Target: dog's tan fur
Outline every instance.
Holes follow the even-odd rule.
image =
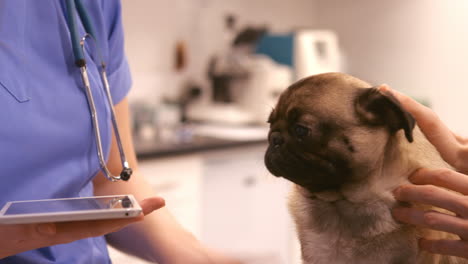
[[[301,122],[314,122],[323,117],[331,118],[338,123],[349,124],[345,132],[356,150],[349,156],[354,168],[358,168],[361,178],[345,184],[338,189],[315,192],[296,184],[290,196],[289,208],[296,224],[304,264],[393,264],[416,263],[420,264],[443,263],[451,264],[468,263],[465,259],[436,255],[418,250],[417,241],[420,236],[432,238],[448,238],[448,234],[397,223],[391,215],[391,210],[397,203],[391,192],[401,184],[408,183],[408,176],[419,168],[446,168],[450,167],[442,158],[416,126],[413,131],[414,142],[410,143],[402,130],[392,134],[380,127],[365,127],[358,125],[353,125],[356,119],[351,108],[354,90],[372,87],[365,82],[345,74],[331,73],[313,77],[315,86],[321,86],[320,95],[309,89],[300,87],[310,85],[307,79],[296,85],[296,91],[288,90],[281,97],[277,106],[272,114],[274,118],[272,128],[280,129],[278,123],[287,119],[284,115],[293,107],[304,108],[314,114],[301,117]],[[331,140],[328,146],[336,151],[344,151],[342,143]]]
[[[337,199],[331,194],[314,194],[297,185],[295,185],[290,197],[289,207],[295,221],[300,242],[303,261],[308,264],[331,263],[370,263],[389,263],[393,264],[402,263],[434,264],[439,263],[468,263],[466,260],[420,252],[417,248],[417,239],[422,236],[432,238],[449,238],[449,234],[425,230],[420,230],[395,222],[390,214],[390,210],[396,203],[391,191],[399,185],[406,183],[409,175],[419,168],[443,168],[448,166],[439,156],[436,150],[427,141],[418,128],[415,129],[415,142],[409,144],[400,132],[398,136],[398,143],[394,146],[401,155],[385,156],[380,163],[378,173],[373,174],[367,182],[349,189],[349,196],[356,197],[356,202],[342,201],[346,207],[353,207],[353,212],[344,219],[337,216],[335,212],[329,212],[332,208],[325,205],[323,210],[315,209],[316,203],[327,203]],[[316,224],[311,219],[311,214],[320,214],[323,221],[327,221],[328,228],[335,231],[324,234],[318,234],[310,227]],[[378,216],[371,222],[362,219],[370,216]],[[318,197],[312,204],[310,198],[313,194]],[[396,259],[390,259],[393,254]],[[358,196],[353,192],[359,192]],[[359,224],[365,222],[364,226]]]

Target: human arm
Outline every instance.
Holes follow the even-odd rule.
[[[393,209],[393,215],[397,220],[422,227],[448,232],[458,235],[462,240],[439,240],[421,239],[419,245],[421,249],[434,253],[468,258],[468,203],[465,195],[468,195],[468,178],[466,174],[468,170],[468,140],[452,132],[432,110],[418,103],[409,97],[393,90],[386,86],[381,86],[380,91],[389,92],[396,97],[403,107],[413,115],[425,136],[437,149],[444,160],[453,166],[457,170],[443,169],[420,169],[408,178],[414,185],[409,184],[398,187],[394,192],[395,199],[406,202],[426,204],[445,209],[454,213],[456,215],[449,215],[434,211],[423,211],[415,208],[399,207]]]
[[[123,251],[143,258],[152,261],[156,261],[161,264],[172,263],[176,263],[207,264],[212,263],[221,264],[226,263],[233,264],[238,262],[222,255],[211,249],[206,248],[189,232],[184,229],[174,218],[166,208],[161,208],[157,213],[146,216],[144,220],[138,223],[132,225],[118,232],[113,233],[106,236],[109,243],[113,246]],[[134,195],[138,200],[142,200],[146,197],[154,196],[154,191],[146,181],[139,171],[136,157],[132,141],[130,126],[130,119],[128,107],[128,103],[125,99],[115,106],[116,116],[119,126],[119,130],[126,156],[134,172],[131,178],[128,182],[111,182],[107,180],[101,175],[97,175],[94,181],[95,191],[95,195],[105,195],[129,193]],[[121,169],[121,164],[118,150],[116,144],[115,139],[113,138],[110,155],[108,161],[108,166],[111,171],[117,174]]]

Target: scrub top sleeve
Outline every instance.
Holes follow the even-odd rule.
[[[107,63],[107,73],[112,97],[114,104],[116,104],[126,97],[131,87],[132,83],[131,73],[124,49],[124,35],[122,22],[121,5],[120,0],[114,0],[108,1],[104,1],[103,10],[106,15],[106,21],[108,32],[107,40],[108,46],[108,51],[106,63]]]

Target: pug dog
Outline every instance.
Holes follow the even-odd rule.
[[[420,167],[431,168],[449,167],[417,127],[413,118],[391,95],[382,93],[375,87],[355,77],[341,73],[328,73],[311,76],[294,83],[281,94],[277,104],[269,117],[270,129],[268,136],[269,145],[265,155],[265,165],[273,175],[284,178],[294,183],[289,202],[289,208],[295,222],[304,264],[395,264],[468,263],[466,259],[432,254],[418,250],[417,240],[422,236],[434,239],[450,238],[450,234],[414,227],[396,222],[391,215],[391,208],[398,204],[391,192],[398,186],[408,182],[407,177]]]

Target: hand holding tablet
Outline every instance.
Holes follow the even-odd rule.
[[[0,224],[25,224],[36,223],[59,222],[70,221],[91,220],[121,218],[136,217],[143,211],[135,199],[132,195],[119,195],[117,196],[103,196],[57,199],[36,200],[8,202],[0,212]]]
[[[117,231],[129,224],[143,220],[144,216],[163,207],[165,203],[163,199],[159,197],[150,197],[139,202],[142,213],[136,216],[116,215],[113,216],[109,215],[108,210],[96,209],[101,212],[96,215],[88,213],[83,214],[95,220],[78,220],[78,216],[68,210],[60,210],[55,212],[49,213],[42,212],[40,213],[35,212],[24,218],[19,216],[25,214],[14,214],[15,216],[10,218],[3,215],[7,210],[3,207],[2,211],[2,223],[11,222],[8,224],[0,224],[0,236],[10,238],[6,240],[0,240],[0,259],[12,255],[29,250],[58,244],[67,243],[89,237],[93,237],[100,236]],[[19,221],[35,222],[30,224],[12,224],[14,218]],[[117,207],[122,206],[128,206],[127,202],[122,200],[117,202]],[[45,220],[44,215],[49,219],[58,219],[63,221],[51,222],[42,222]],[[61,217],[59,212],[63,213],[73,220],[68,221]],[[39,213],[41,216],[32,216]],[[79,217],[84,216],[78,213]],[[107,218],[99,218],[103,216]]]

